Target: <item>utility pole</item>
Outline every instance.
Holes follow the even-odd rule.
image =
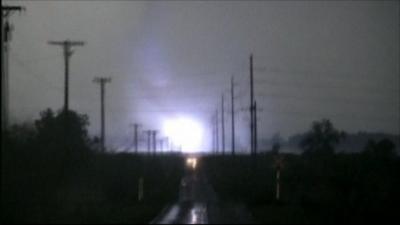
[[[134,123],[130,125],[133,126],[134,130],[134,150],[136,154],[138,151],[138,131],[140,126],[141,125],[137,123]]]
[[[61,46],[63,48],[63,52],[65,68],[64,93],[64,111],[68,113],[69,107],[69,60],[72,55],[74,52],[71,48],[74,46],[82,46],[86,43],[82,41],[71,41],[67,39],[68,40],[62,41],[48,41],[48,44]]]
[[[235,120],[234,109],[234,78],[232,75],[231,80],[231,128],[232,130],[231,135],[231,139],[232,155],[235,155],[235,123],[234,118]]]
[[[225,150],[225,127],[224,110],[224,94],[222,94],[221,97],[221,130],[222,134],[220,135],[222,135],[221,139],[222,143],[222,153],[224,156]]]
[[[156,143],[157,139],[156,137],[158,132],[159,131],[153,130],[152,131],[152,137],[153,141],[152,139],[153,145],[153,154],[156,154],[157,150],[157,141]]]
[[[159,150],[162,154],[164,150],[164,139],[161,138],[159,141]]]
[[[254,92],[253,73],[253,56],[251,53],[250,58],[250,138],[251,146],[250,150],[252,155],[254,155],[255,152],[254,151],[255,148],[254,143]]]
[[[215,152],[215,148],[216,150],[215,145],[216,147],[215,141],[216,143],[215,138],[215,127],[214,123],[215,119],[214,118],[214,114],[212,114],[210,122],[211,131],[212,135],[211,134],[212,140],[211,150],[214,154]]]
[[[168,139],[167,137],[163,137],[162,139],[161,137],[159,141],[160,145],[159,143],[160,148],[160,152],[163,153],[167,152],[168,150],[167,145],[168,145],[167,141],[168,143]]]
[[[254,124],[253,122],[254,126],[254,151],[255,155],[257,155],[258,149],[258,143],[257,136],[258,138],[257,131],[257,122],[258,124],[257,117],[257,105],[255,100],[254,105]]]
[[[138,130],[140,125],[136,123],[134,125],[134,140],[135,144],[134,142],[135,149],[135,153],[139,152],[138,151]]]
[[[1,86],[2,93],[1,94],[1,104],[2,102],[1,109],[2,107],[1,114],[2,132],[8,129],[9,123],[9,57],[10,47],[11,35],[13,28],[9,22],[9,18],[12,13],[16,11],[22,11],[26,9],[21,6],[1,6],[2,15],[1,36],[1,41],[2,45],[1,56],[2,61],[1,65],[2,69]]]
[[[216,110],[215,117],[216,122],[215,120],[216,136],[216,154],[218,154],[219,150],[219,125],[218,114],[218,110]]]
[[[151,152],[151,138],[152,130],[147,130],[143,131],[147,134],[147,149],[149,155]]]
[[[104,152],[105,150],[105,109],[104,105],[105,89],[105,84],[109,82],[111,82],[111,78],[101,77],[97,77],[95,78],[94,78],[93,82],[100,84],[100,88],[101,106],[101,151]]]
[[[166,151],[171,151],[172,150],[170,146],[170,144],[169,137],[165,137],[166,146],[165,147]]]
[[[213,153],[216,154],[217,152],[218,145],[217,138],[218,140],[217,131],[218,133],[217,128],[217,120],[216,116],[217,118],[216,112],[213,112],[212,117],[212,122],[211,120],[213,135]]]

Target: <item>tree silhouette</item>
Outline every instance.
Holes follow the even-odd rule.
[[[55,114],[50,108],[40,113],[40,119],[35,121],[35,127],[37,131],[37,141],[38,147],[48,154],[55,154],[63,158],[81,158],[90,150],[90,140],[88,136],[87,126],[89,125],[88,117],[85,115],[79,114],[73,111],[66,112],[62,110]]]
[[[277,133],[276,133],[272,136],[271,140],[272,144],[271,152],[274,154],[278,154],[281,147],[281,144],[283,141],[279,132]]]
[[[396,155],[395,148],[395,144],[391,141],[390,140],[385,138],[385,139],[380,140],[379,142],[375,142],[374,140],[370,139],[366,145],[364,149],[364,154],[365,154],[378,157],[379,158],[390,158],[395,156]]]
[[[307,132],[304,138],[300,143],[300,147],[303,151],[304,154],[333,154],[335,149],[334,148],[340,141],[341,139],[345,137],[345,133],[343,131],[339,131],[334,128],[331,122],[327,119],[323,119],[320,121],[314,121],[312,125],[311,130]]]

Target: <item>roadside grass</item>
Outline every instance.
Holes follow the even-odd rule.
[[[327,223],[367,223],[388,222],[396,219],[396,206],[400,199],[399,191],[400,185],[400,157],[378,158],[360,153],[350,154],[337,154],[326,157],[313,157],[289,154],[284,154],[284,166],[281,171],[281,197],[279,201],[275,200],[276,188],[276,171],[274,167],[274,154],[259,154],[256,159],[246,155],[236,156],[209,156],[202,159],[202,167],[218,195],[222,201],[232,201],[244,203],[250,210],[257,223],[276,224],[288,224],[299,223],[304,224]]]
[[[158,214],[165,205],[177,198],[180,179],[183,174],[183,158],[179,155],[165,155],[159,156],[137,155],[125,153],[90,153],[86,160],[68,165],[59,166],[61,160],[56,163],[51,159],[57,159],[57,155],[44,155],[32,153],[41,149],[16,149],[8,148],[12,153],[6,154],[8,162],[2,169],[2,189],[1,193],[2,223],[129,223],[148,223]],[[138,201],[138,186],[140,177],[144,180],[143,185],[144,197],[142,201]]]

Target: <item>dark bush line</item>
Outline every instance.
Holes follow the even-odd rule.
[[[86,117],[71,111],[68,116],[69,126],[66,137],[64,112],[54,113],[50,110],[42,112],[40,119],[36,121],[34,125],[16,125],[2,135],[1,174],[1,223],[148,223],[168,203],[176,199],[180,180],[183,174],[183,161],[180,155],[149,156],[124,153],[99,153],[95,142],[88,138],[86,128],[88,124]],[[139,202],[137,198],[139,177],[144,179],[144,200]]]
[[[276,182],[275,181],[274,154],[266,154],[258,156],[256,160],[249,156],[211,156],[203,159],[203,168],[220,197],[225,201],[236,201],[246,203],[258,221],[264,223],[366,223],[388,221],[395,219],[397,206],[400,199],[400,195],[398,191],[400,187],[400,159],[396,157],[385,157],[381,158],[365,153],[357,154],[335,154],[327,156],[307,156],[284,154],[284,167],[281,174],[281,199],[278,203],[275,199]]]
[[[42,158],[38,155],[25,155],[20,151],[13,151],[19,155],[8,156],[9,162],[2,171],[2,222],[13,223],[146,223],[155,217],[164,205],[177,198],[177,192],[182,174],[182,160],[179,156],[149,158],[149,157],[125,154],[108,154],[92,153],[86,162],[76,163],[69,165],[55,163],[51,157]],[[144,198],[143,202],[138,202],[138,178],[144,178]]]

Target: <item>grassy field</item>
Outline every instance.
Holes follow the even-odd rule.
[[[249,156],[209,156],[202,160],[203,168],[221,199],[225,201],[233,201],[245,203],[251,211],[257,222],[270,224],[313,223],[372,223],[396,221],[396,210],[400,199],[399,195],[400,183],[400,162],[399,157],[379,158],[359,153],[361,154],[337,154],[326,157],[309,157],[287,154],[283,155],[284,159],[284,166],[281,171],[281,198],[278,202],[275,198],[276,182],[276,173],[273,154],[266,154],[253,158]]]
[[[49,109],[40,112],[40,119],[36,120],[31,124],[16,124],[2,134],[1,163],[1,223],[146,223],[152,220],[167,203],[174,201],[177,197],[180,179],[183,175],[184,163],[181,155],[142,155],[123,153],[100,153],[97,139],[89,137],[87,130],[89,123],[89,118],[85,115],[72,111],[59,110],[57,113]],[[138,189],[139,179],[143,179],[143,188],[144,198],[139,202],[138,197]]]
[[[30,150],[21,150],[16,154],[8,154],[7,162],[4,166],[2,184],[2,222],[7,223],[147,223],[153,219],[166,204],[176,199],[179,182],[183,172],[183,160],[179,155],[160,156],[143,156],[128,154],[106,154],[92,153],[86,160],[70,165],[58,165],[62,162],[49,156],[43,159],[37,154],[26,155]],[[138,186],[139,178],[143,178],[144,188],[144,197],[142,201],[138,202]]]

